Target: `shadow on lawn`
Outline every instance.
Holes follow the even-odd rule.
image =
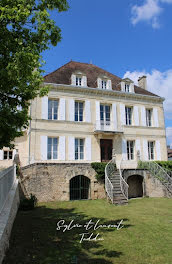
[[[3,264],[71,264],[69,263],[78,264],[112,264],[114,259],[122,255],[122,252],[113,251],[106,249],[102,246],[101,241],[85,241],[80,243],[81,236],[78,234],[85,233],[94,233],[94,238],[100,231],[100,238],[103,237],[101,233],[110,232],[114,232],[114,228],[101,228],[95,231],[91,229],[87,232],[84,227],[80,228],[74,228],[69,231],[63,232],[63,228],[58,231],[56,229],[57,222],[64,219],[66,224],[69,224],[72,219],[74,224],[78,223],[83,226],[91,219],[85,214],[79,214],[75,212],[75,208],[69,209],[65,209],[61,208],[57,209],[52,209],[44,207],[39,207],[32,211],[19,211],[16,218],[13,228],[10,241],[10,246]],[[99,224],[104,225],[115,224],[122,219],[106,222],[104,218],[101,218]],[[93,217],[92,220],[95,223],[100,219]],[[123,228],[128,228],[130,225],[123,224],[122,222]],[[128,219],[123,219],[124,221],[128,221]],[[76,258],[78,262],[74,262]],[[113,257],[113,260],[109,259]]]

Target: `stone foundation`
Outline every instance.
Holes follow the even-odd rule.
[[[22,168],[22,172],[24,177],[23,183],[27,192],[34,194],[37,198],[39,202],[55,201],[56,200],[62,201],[66,201],[70,200],[70,179],[76,176],[80,175],[84,175],[90,179],[90,199],[97,199],[106,198],[104,186],[105,185],[98,182],[95,177],[96,173],[94,169],[92,168],[90,164],[70,164],[62,163],[64,164],[46,163],[37,163]]]

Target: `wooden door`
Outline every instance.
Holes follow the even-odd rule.
[[[100,140],[101,156],[101,161],[104,162],[110,161],[112,158],[112,140],[110,139],[102,139]]]

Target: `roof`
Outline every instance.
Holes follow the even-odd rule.
[[[98,67],[98,66],[91,64],[72,61],[71,61],[66,64],[49,74],[44,77],[44,82],[46,83],[50,83],[61,84],[70,85],[71,83],[71,77],[72,73],[74,73],[78,71],[87,76],[87,86],[91,88],[97,88],[97,78],[103,76],[105,76],[112,80],[112,89],[117,91],[121,91],[120,85],[118,85],[122,80],[122,78],[115,76],[117,75],[112,74],[105,70]],[[135,85],[134,87],[135,91],[136,94],[140,94],[152,96],[158,96],[146,90]]]

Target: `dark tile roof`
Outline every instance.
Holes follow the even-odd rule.
[[[97,88],[97,78],[100,77],[105,76],[112,80],[112,89],[118,91],[122,90],[121,89],[119,83],[120,83],[122,79],[110,73],[105,70],[98,67],[92,64],[76,62],[75,61],[71,61],[69,62],[53,72],[45,76],[44,79],[45,83],[49,83],[62,84],[70,85],[71,83],[71,77],[72,73],[79,72],[84,73],[87,77],[87,86],[91,88]],[[137,86],[134,86],[135,92],[135,93],[140,94],[154,96],[158,96],[148,91]]]

